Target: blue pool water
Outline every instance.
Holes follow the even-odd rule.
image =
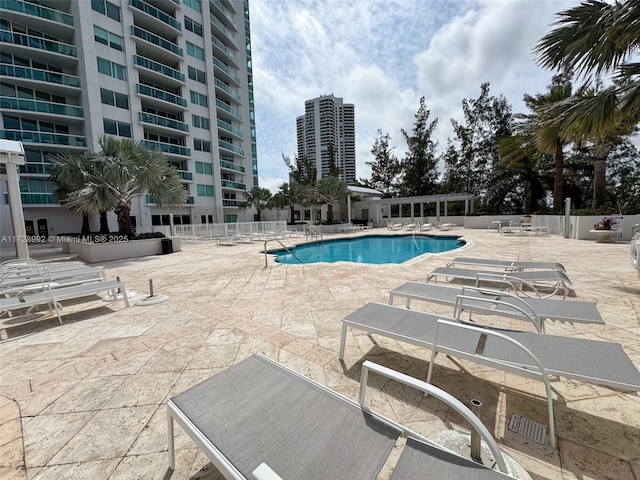
[[[346,239],[327,241],[295,247],[290,250],[298,259],[285,250],[274,252],[278,257],[279,263],[292,264],[300,264],[299,260],[304,264],[323,262],[329,263],[342,262],[349,262],[373,264],[398,264],[427,253],[441,253],[462,247],[466,243],[453,237],[408,236],[369,236],[352,239]]]

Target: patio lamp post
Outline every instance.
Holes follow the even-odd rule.
[[[22,142],[10,140],[0,140],[0,164],[5,165],[7,180],[7,189],[12,223],[15,243],[15,250],[18,258],[29,258],[29,254],[20,192],[19,182],[18,165],[25,165],[25,154]]]

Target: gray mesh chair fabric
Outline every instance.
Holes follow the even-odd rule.
[[[533,270],[537,269],[548,270],[556,270],[564,272],[567,270],[565,268],[561,263],[553,262],[521,261],[515,261],[488,259],[457,257],[448,263],[447,266],[454,265],[469,265],[500,268],[512,270]]]
[[[487,328],[488,331],[495,330],[521,343],[535,355],[549,375],[555,375],[625,391],[640,391],[640,373],[619,344],[610,342]],[[344,358],[344,348],[347,326],[431,349],[434,345],[437,320],[443,317],[380,304],[370,303],[345,318],[343,324],[340,358]],[[475,362],[518,373],[537,369],[530,357],[505,340],[489,336],[483,340],[479,332],[444,326],[440,330],[437,350],[445,354],[469,359]],[[482,339],[482,351],[478,351]]]
[[[401,431],[378,420],[348,401],[264,358],[253,356],[216,375],[170,400],[237,470],[246,478],[263,462],[284,479],[326,480],[333,479],[375,479],[391,451]]]
[[[485,290],[479,291],[461,288],[415,282],[407,282],[402,285],[390,291],[389,303],[393,304],[395,297],[407,298],[407,307],[411,300],[417,300],[446,305],[455,306],[459,295],[464,295],[468,297],[476,297],[480,300],[474,303],[472,299],[465,300],[464,304],[471,310],[484,311],[489,303],[490,311],[483,312],[510,317],[526,319],[521,313],[514,309],[509,309],[507,305],[491,304],[492,299],[518,307],[523,303],[542,320],[547,319],[557,321],[574,323],[605,324],[594,302],[590,302],[544,298],[515,298],[498,291]]]
[[[474,462],[437,448],[412,438],[409,438],[401,456],[391,476],[391,480],[455,479],[460,480],[506,480],[511,478],[501,473],[485,468]]]

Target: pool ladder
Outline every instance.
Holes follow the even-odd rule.
[[[264,245],[265,264],[265,268],[269,267],[268,266],[267,247],[267,243],[271,241],[275,241],[277,242],[290,254],[300,263],[304,263],[287,247],[278,239],[274,238],[270,239],[265,240]]]
[[[316,243],[319,241],[323,241],[322,240],[322,232],[318,229],[315,227],[311,225],[305,225],[304,228],[305,240],[309,240],[309,237],[313,237]],[[319,236],[319,240],[318,239]]]

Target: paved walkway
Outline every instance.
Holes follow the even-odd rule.
[[[408,280],[424,281],[426,273],[462,252],[427,257],[401,266],[329,265],[287,266],[270,262],[266,269],[260,243],[225,246],[206,244],[184,245],[182,253],[104,264],[109,278],[121,277],[129,289],[147,295],[149,278],[154,280],[155,291],[170,296],[170,302],[154,306],[125,308],[121,303],[92,302],[65,306],[62,324],[44,312],[28,322],[21,318],[0,318],[0,479],[153,479],[222,478],[188,438],[177,427],[177,467],[172,476],[168,473],[165,404],[168,398],[252,354],[260,352],[348,396],[356,398],[360,363],[366,358],[425,379],[430,352],[389,340],[351,333],[347,342],[346,372],[337,359],[342,318],[370,301],[386,303],[390,289]],[[475,397],[484,403],[483,420],[504,448],[526,468],[534,479],[591,479],[640,480],[640,397],[563,379],[554,380],[558,449],[539,445],[505,428],[512,412],[546,425],[546,405],[541,384],[466,362],[453,361],[439,355],[433,383],[466,402]],[[631,268],[628,244],[599,244],[550,236],[504,236],[482,230],[458,230],[469,242],[465,256],[562,262],[574,283],[576,299],[596,301],[607,326],[569,325],[547,322],[547,333],[619,342],[633,361],[640,368],[640,280]],[[380,393],[373,396],[377,410],[428,436],[446,428],[463,428],[461,420],[441,406],[393,383],[379,384]],[[450,315],[450,308],[415,302],[415,309]],[[388,478],[390,469],[387,465],[379,478]],[[375,233],[396,234],[379,228]]]

